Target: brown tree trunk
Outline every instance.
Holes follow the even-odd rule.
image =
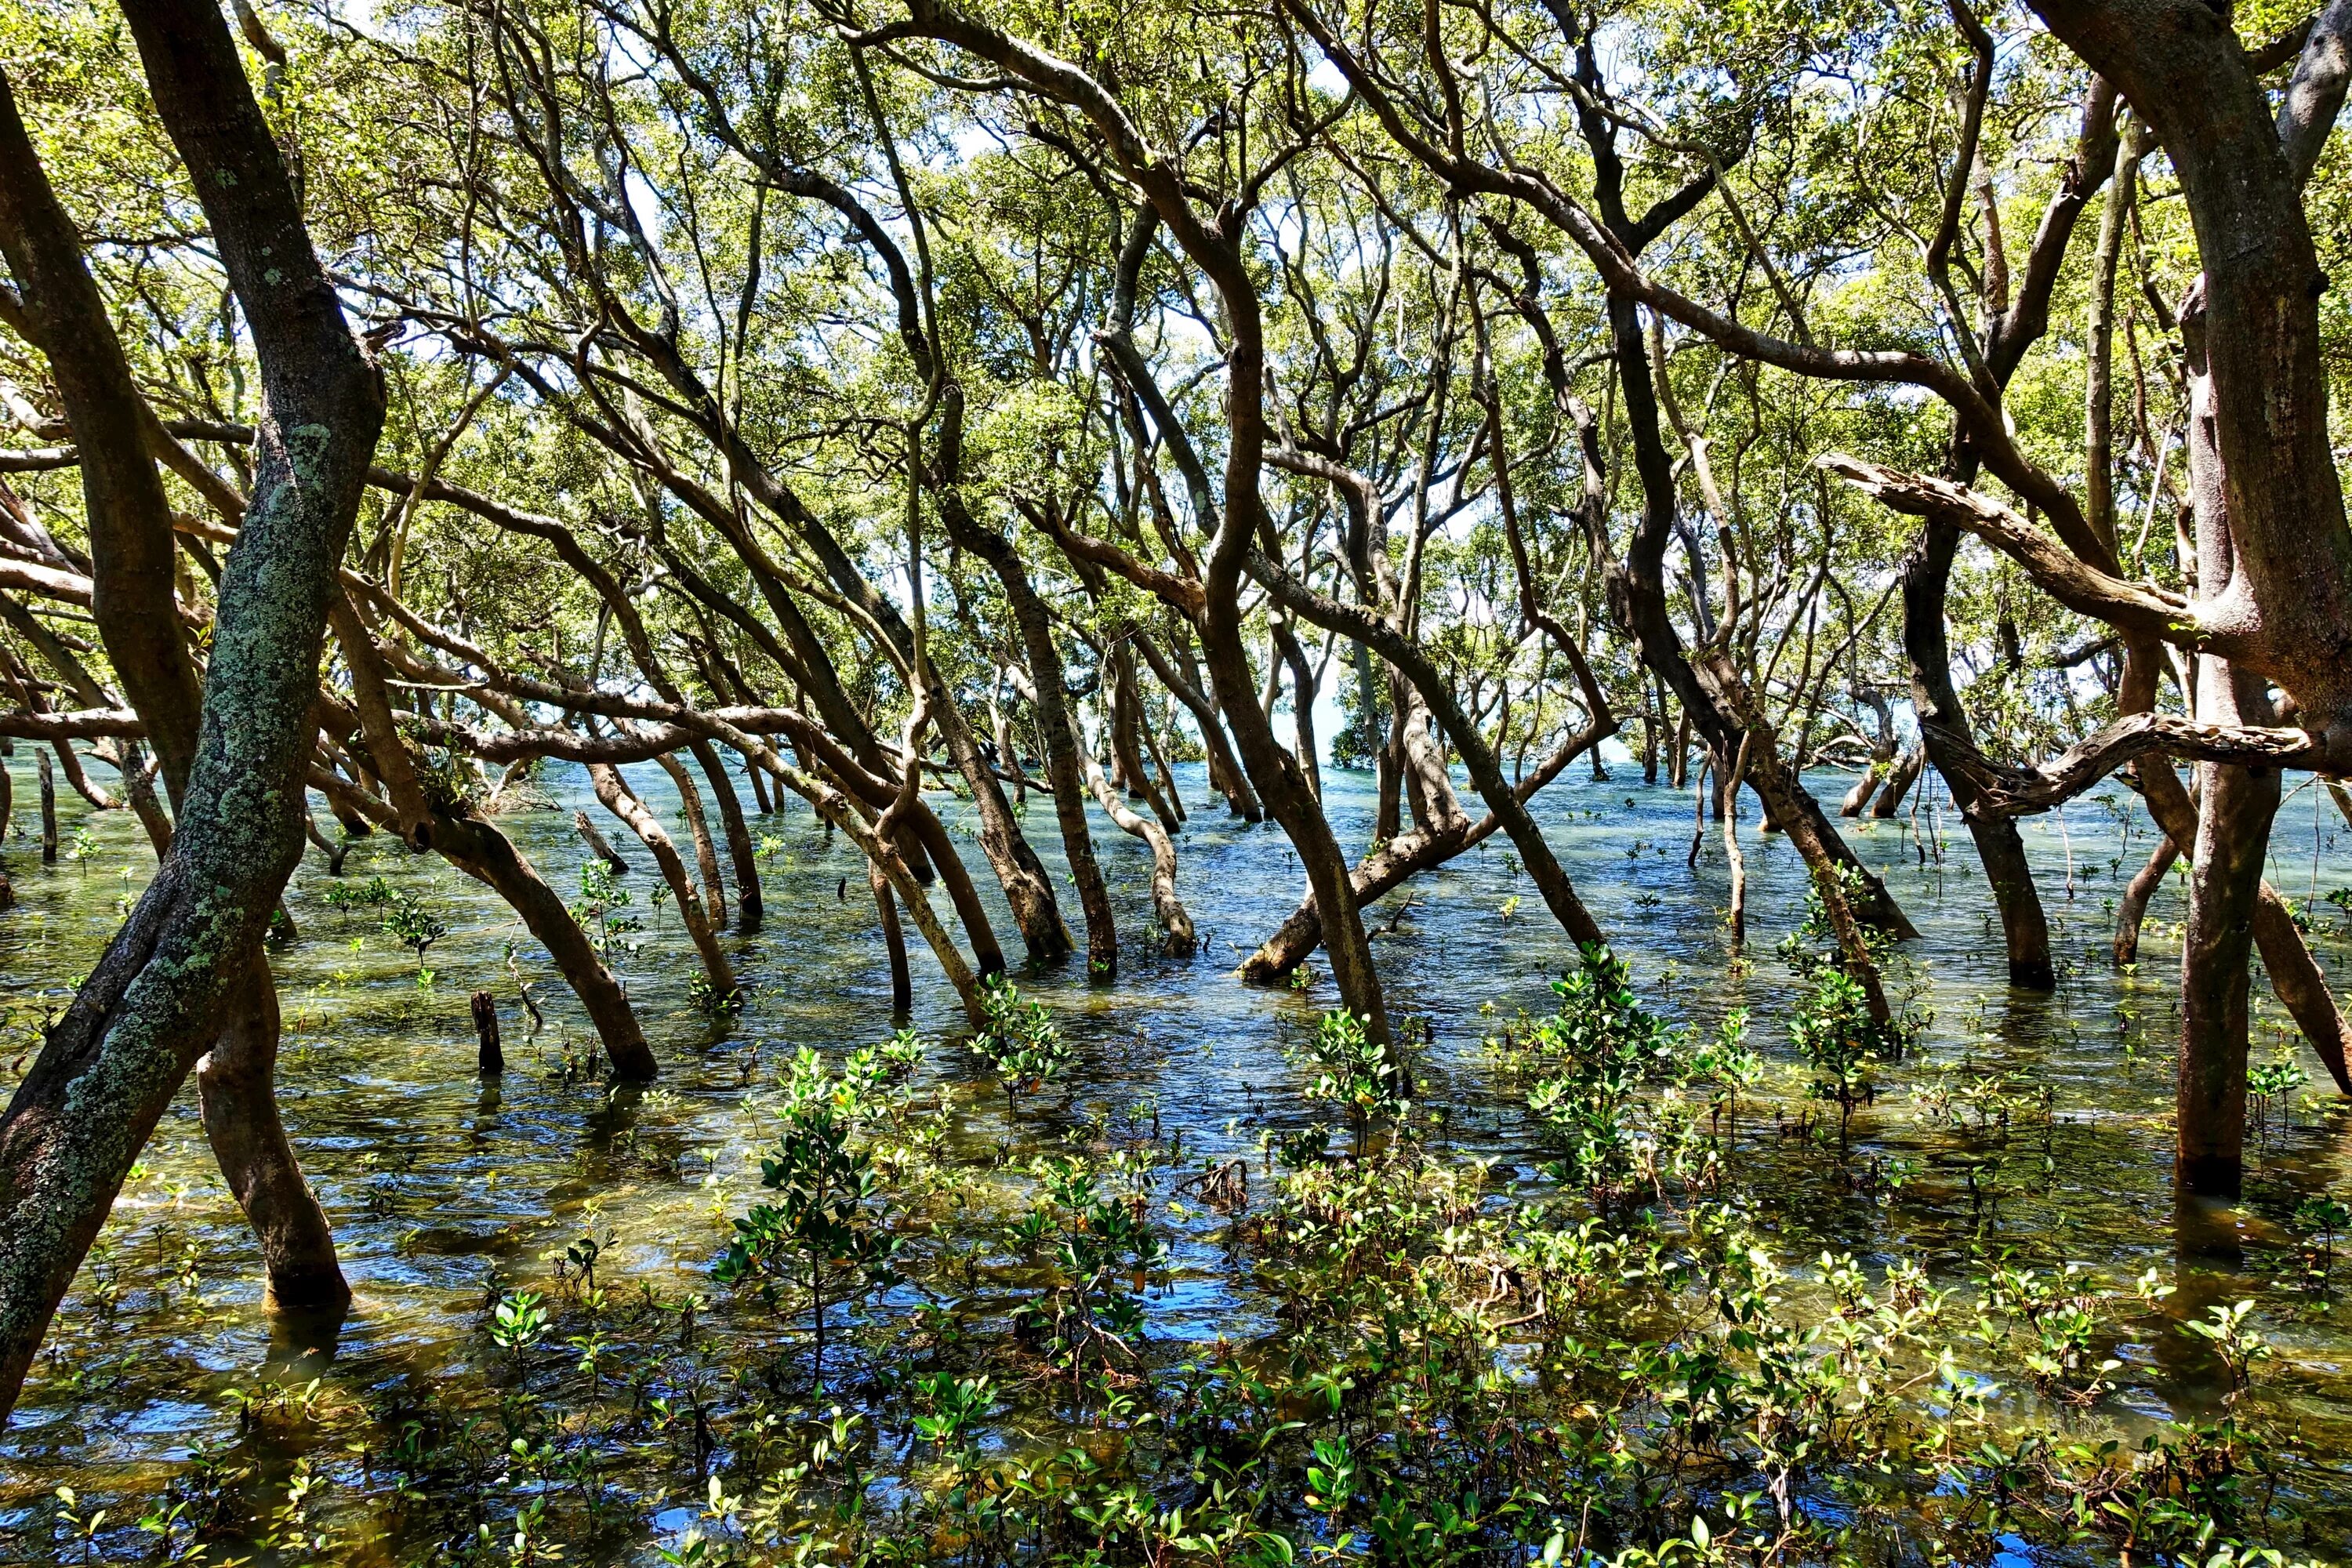
[[[93,616],[123,692],[143,721],[173,805],[183,805],[198,742],[203,691],[183,638],[175,585],[177,550],[171,506],[151,453],[162,432],[132,378],[104,304],[83,260],[78,232],[50,188],[22,126],[5,79],[0,79],[0,240],[38,331],[78,445],[90,545]],[[257,953],[228,1003],[226,1025],[196,1068],[204,1124],[225,1177],[256,1232],[264,1257],[268,1302],[287,1308],[339,1308],[349,1300],[330,1227],[285,1136],[273,1089],[280,1016],[268,962]],[[137,742],[115,742],[125,795],[162,861],[170,853],[173,824],[157,797]],[[99,694],[83,673],[83,700]]]
[[[59,845],[54,773],[48,749],[45,747],[37,752],[37,767],[39,800],[41,857],[44,865],[54,865],[57,861]]]
[[[122,8],[144,65],[156,112],[178,150],[250,332],[263,383],[253,499],[224,569],[196,751],[172,852],[45,1042],[0,1123],[0,1406],[11,1407],[52,1315],[157,1121],[226,1018],[301,846],[302,783],[311,752],[325,614],[383,417],[383,394],[312,250],[281,159],[218,9],[190,0],[127,0]]]
[[[1141,703],[1137,688],[1130,638],[1121,637],[1113,642],[1110,652],[1111,677],[1108,696],[1110,749],[1122,773],[1131,781],[1131,793],[1148,803],[1163,828],[1171,835],[1181,828],[1181,815],[1163,799],[1147,772],[1140,751]]]
[[[877,867],[868,861],[868,884],[877,907],[887,959],[892,995],[893,1018],[906,1016],[912,1009],[912,988],[908,954],[892,889]]]
[[[599,800],[634,832],[654,858],[669,888],[680,917],[703,963],[707,978],[715,995],[725,1000],[740,994],[734,972],[703,908],[701,900],[672,840],[656,817],[630,790],[616,768],[604,763],[589,763],[588,773]]]
[[[470,1008],[477,1030],[478,1048],[478,1076],[487,1078],[502,1075],[505,1067],[499,1026],[494,996],[489,991],[478,991],[472,994]]]
[[[2234,1199],[2241,1190],[2248,1056],[2250,957],[2271,819],[2279,800],[2278,774],[2221,764],[2200,764],[2200,803],[2182,963],[2182,1043],[2177,1079],[2177,1173],[2190,1193]]]
[[[1202,740],[1211,784],[1225,796],[1230,813],[1254,823],[1264,819],[1263,806],[1234,752],[1213,701],[1201,689],[1196,680],[1181,672],[1146,632],[1139,631],[1135,638],[1154,675],[1192,715]],[[1191,661],[1188,648],[1183,661],[1189,668]]]
[[[1882,783],[1880,771],[1874,766],[1864,771],[1843,799],[1838,812],[1842,818],[1859,818]]]
[[[2131,880],[2118,906],[2117,921],[2112,947],[2114,961],[2118,966],[2137,963],[2139,938],[2148,903],[2177,860],[2179,852],[2169,836],[2162,837],[2146,863]]]
[[[458,869],[492,889],[512,908],[544,948],[585,1011],[616,1077],[632,1081],[649,1081],[658,1074],[657,1065],[625,992],[561,897],[500,831],[481,820],[440,818],[434,830],[435,847]]]
[[[1151,885],[1155,911],[1163,931],[1163,952],[1171,956],[1190,956],[1197,947],[1194,925],[1175,890],[1177,858],[1171,837],[1159,823],[1147,819],[1126,805],[1090,753],[1084,757],[1087,781],[1096,799],[1123,831],[1145,841],[1151,854],[1153,864]]]
[[[674,753],[664,753],[655,759],[671,779],[677,793],[695,850],[705,903],[706,916],[714,931],[727,925],[725,893],[713,837],[710,832],[698,790],[689,772]]]
[[[583,808],[574,812],[575,829],[593,855],[615,876],[626,876],[629,868],[626,861],[616,853]]]
[[[1847,874],[1816,825],[1817,815],[1791,810],[1782,816],[1783,827],[1805,861],[1838,942],[1844,970],[1864,987],[1874,1021],[1891,1023],[1894,1016],[1847,892]],[[1731,709],[1742,730],[1746,780],[1755,788],[1768,813],[1796,793],[1787,780],[1773,731],[1724,654],[1711,651],[1703,658],[1702,671]],[[1733,772],[1736,784],[1741,770],[1736,762]]]
[[[1892,819],[1899,814],[1903,802],[1907,798],[1922,774],[1927,759],[1923,748],[1915,746],[1895,758],[1872,811],[1873,818],[1880,820]]]
[[[731,781],[718,749],[708,741],[696,741],[688,747],[707,776],[718,805],[736,880],[737,930],[747,932],[757,931],[763,921],[764,907],[756,849]]]
[[[1967,713],[1952,686],[1946,620],[1947,588],[1960,534],[1954,524],[1929,520],[1903,567],[1904,635],[1915,709],[1927,754],[1933,759],[1976,845],[2003,928],[2011,984],[2036,990],[2053,990],[2057,983],[2048,926],[2014,818],[1974,816],[1969,810],[1979,791],[1959,760],[1974,751]],[[1885,795],[1899,800],[1901,793],[1890,783]]]
[[[266,959],[257,955],[236,991],[226,1022],[195,1068],[203,1123],[218,1164],[262,1247],[269,1305],[274,1309],[337,1309],[352,1296],[338,1263],[332,1235],[315,1194],[307,1184],[285,1132],[274,1094],[274,1072],[281,1028],[276,989]]]
[[[1118,943],[1115,916],[1096,856],[1085,804],[1086,791],[1066,704],[1065,668],[1047,608],[1037,595],[1012,542],[959,508],[944,515],[952,541],[985,560],[1003,588],[1021,635],[1032,687],[1032,701],[1045,754],[1046,770],[1070,873],[1078,891],[1087,929],[1089,974],[1108,978],[1117,973]]]

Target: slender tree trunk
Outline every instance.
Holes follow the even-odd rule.
[[[1847,873],[1818,828],[1815,814],[1790,810],[1783,817],[1784,829],[1806,863],[1838,942],[1845,970],[1864,989],[1873,1020],[1885,1025],[1894,1019],[1877,969],[1862,934],[1859,920],[1847,895]],[[1706,677],[1731,707],[1742,731],[1746,781],[1753,784],[1769,814],[1776,800],[1788,801],[1794,793],[1785,778],[1774,731],[1723,653],[1712,652],[1704,656]],[[1734,762],[1734,784],[1742,777],[1742,763]]]
[[[1211,784],[1225,796],[1230,813],[1254,824],[1264,819],[1264,807],[1234,754],[1213,700],[1201,688],[1192,669],[1189,648],[1183,650],[1183,670],[1171,661],[1147,632],[1139,632],[1135,639],[1157,679],[1192,715],[1202,741]]]
[[[269,1304],[276,1309],[338,1309],[349,1301],[351,1293],[339,1266],[332,1234],[316,1196],[304,1180],[282,1124],[274,1093],[274,1073],[280,1031],[278,1001],[267,960],[257,954],[235,995],[226,1023],[194,1068],[204,1126],[220,1168],[262,1247]]]
[[[2113,942],[2114,961],[2118,966],[2137,963],[2140,933],[2147,905],[2178,858],[2179,851],[2169,836],[2161,837],[2147,861],[2130,881],[2119,904],[2116,928]]]
[[[1160,823],[1148,819],[1128,807],[1091,755],[1085,756],[1086,778],[1096,799],[1121,829],[1147,843],[1153,859],[1151,885],[1155,910],[1163,931],[1163,952],[1171,956],[1190,956],[1197,947],[1194,925],[1175,890],[1177,858],[1172,838]]]
[[[1045,752],[1045,765],[1070,874],[1077,888],[1087,934],[1088,973],[1107,979],[1117,973],[1118,940],[1114,911],[1096,855],[1085,805],[1086,790],[1067,708],[1065,668],[1047,607],[1037,595],[1011,541],[961,510],[947,515],[952,541],[985,560],[1004,591],[1022,637],[1032,687],[1032,703]]]
[[[698,790],[688,769],[672,753],[664,753],[655,759],[671,779],[677,793],[695,850],[705,901],[706,916],[714,931],[727,925],[725,894],[713,837],[710,832]]]
[[[702,905],[701,900],[677,848],[661,824],[627,786],[616,768],[604,763],[590,763],[587,770],[597,796],[614,816],[630,827],[652,855],[669,887],[682,921],[701,959],[709,985],[718,998],[730,998],[740,994],[735,974]]]
[[[1736,954],[1744,949],[1745,932],[1746,865],[1738,837],[1737,812],[1725,815],[1722,825],[1723,837],[1729,874],[1729,934],[1732,950]],[[1736,760],[1727,781],[1728,791],[1735,795],[1746,773],[1754,732],[1743,732]]]
[[[57,861],[59,845],[53,767],[47,748],[42,748],[37,753],[40,818],[40,837],[41,857],[44,865],[54,865]]]
[[[2011,984],[2026,988],[2049,991],[2057,984],[2048,925],[2014,818],[1977,816],[1968,810],[1979,793],[1959,761],[1974,750],[1967,712],[1952,686],[1946,622],[1947,587],[1960,533],[1954,524],[1930,520],[1904,565],[1905,647],[1909,664],[1913,700],[1927,753],[1936,763],[1975,842],[2003,928]],[[1882,799],[1882,809],[1902,795],[1891,780]]]
[[[1388,678],[1391,695],[1390,723],[1378,752],[1377,799],[1374,835],[1375,842],[1385,842],[1398,837],[1402,832],[1407,715],[1395,697],[1403,683],[1391,671]]]
[[[944,689],[933,693],[933,717],[971,792],[981,821],[978,839],[996,872],[1031,957],[1041,962],[1056,961],[1072,952],[1070,934],[1063,921],[1051,883],[1020,826],[967,722]]]
[[[1111,679],[1108,700],[1110,718],[1108,735],[1112,754],[1124,775],[1132,781],[1132,793],[1144,800],[1171,835],[1181,829],[1181,814],[1172,809],[1151,782],[1140,753],[1141,704],[1136,683],[1130,639],[1123,637],[1114,642],[1111,652]]]
[[[908,950],[891,888],[877,866],[868,861],[868,887],[875,900],[888,963],[894,1018],[904,1017],[912,1011],[912,984]]]
[[[771,814],[774,809],[763,774],[755,767],[750,767],[746,770],[754,796],[757,814],[763,817]]]
[[[1321,793],[1318,750],[1313,719],[1313,706],[1317,693],[1312,666],[1287,617],[1276,617],[1273,623],[1273,637],[1276,653],[1290,673],[1293,696],[1295,748],[1307,785],[1319,802]]]
[[[574,812],[574,827],[593,855],[615,876],[626,876],[629,868],[625,860],[615,852],[583,808]]]
[[[709,781],[721,817],[736,881],[737,929],[747,933],[759,929],[763,921],[764,907],[755,845],[751,836],[737,795],[717,748],[707,741],[696,741],[688,747]]]
[[[1232,722],[1242,762],[1265,806],[1284,829],[1298,855],[1320,917],[1324,947],[1344,1006],[1363,1023],[1368,1038],[1385,1044],[1393,1037],[1347,862],[1298,761],[1283,749],[1260,707],[1241,626],[1237,559],[1234,581],[1208,583],[1201,629],[1203,652],[1213,686]]]
[[[561,897],[502,833],[485,821],[443,817],[434,830],[436,848],[458,869],[493,889],[513,909],[548,953],[583,1007],[616,1076],[625,1079],[647,1082],[657,1075],[657,1065],[625,992]]]
[[[1659,718],[1654,700],[1652,681],[1643,681],[1641,685],[1642,707],[1640,716],[1643,728],[1642,764],[1644,785],[1655,785],[1658,780],[1659,763]]]

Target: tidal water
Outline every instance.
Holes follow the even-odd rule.
[[[617,963],[663,1068],[656,1086],[615,1090],[577,1069],[591,1035],[551,964],[488,889],[380,836],[353,847],[341,881],[404,889],[450,927],[419,963],[367,910],[335,908],[321,855],[309,848],[285,899],[298,938],[272,955],[286,1015],[279,1090],[289,1130],[334,1227],[356,1300],[338,1332],[264,1313],[257,1253],[184,1091],[134,1173],[0,1444],[0,1558],[57,1561],[56,1488],[121,1513],[91,1537],[96,1557],[138,1556],[125,1523],[192,1459],[237,1451],[254,1390],[320,1383],[304,1396],[353,1412],[391,1388],[459,1398],[487,1357],[480,1312],[497,1289],[542,1281],[587,1215],[614,1238],[597,1266],[604,1281],[716,1297],[709,1270],[751,1193],[769,1129],[758,1091],[802,1046],[832,1054],[888,1035],[889,980],[861,863],[800,804],[760,818],[766,924],[725,938],[751,998],[740,1019],[715,1025],[688,1004],[696,961],[673,910],[655,907],[652,859],[595,803],[578,771],[551,764],[545,784],[562,807],[506,816],[499,825],[568,896],[586,858],[570,813],[583,805],[631,864],[632,914],[646,924]],[[2063,972],[2054,994],[2011,991],[1984,881],[1949,802],[1843,827],[1925,933],[1891,964],[1888,980],[1933,1022],[1855,1125],[1854,1180],[1781,1135],[1802,1079],[1785,1036],[1797,984],[1773,946],[1803,917],[1803,868],[1790,845],[1742,824],[1750,877],[1748,963],[1732,962],[1720,829],[1709,822],[1692,870],[1693,801],[1621,763],[1600,783],[1580,764],[1538,800],[1538,816],[1575,882],[1656,1007],[1705,1027],[1740,1006],[1773,1070],[1735,1158],[1785,1257],[1918,1258],[1950,1279],[2005,1248],[2042,1268],[2074,1262],[2117,1280],[2154,1268],[2179,1285],[2171,1317],[2251,1297],[2277,1352],[2262,1394],[2326,1454],[2352,1440],[2352,1309],[2310,1281],[2297,1205],[2347,1186],[2352,1119],[2257,982],[2256,1063],[2294,1060],[2310,1081],[2269,1109],[2242,1206],[2184,1206],[2171,1188],[2170,1110],[2180,883],[2158,894],[2135,973],[2111,963],[2112,905],[2155,841],[2145,815],[2118,784],[2026,826]],[[1117,981],[1089,982],[1080,962],[1031,973],[1000,900],[996,926],[1024,991],[1048,1004],[1079,1050],[1064,1081],[1013,1118],[992,1092],[955,1099],[955,1146],[1030,1148],[1092,1118],[1149,1121],[1181,1139],[1181,1160],[1260,1158],[1264,1137],[1318,1120],[1286,1046],[1337,999],[1318,961],[1304,988],[1245,988],[1230,972],[1297,900],[1299,870],[1278,827],[1232,821],[1191,767],[1178,886],[1205,941],[1191,962],[1157,956],[1143,846],[1096,817],[1126,943]],[[1392,1012],[1427,1020],[1423,1100],[1454,1146],[1532,1177],[1538,1157],[1524,1105],[1493,1073],[1478,1042],[1518,1009],[1542,1014],[1570,949],[1500,836],[1369,911]],[[131,815],[91,812],[59,784],[64,853],[40,864],[30,748],[17,746],[15,818],[0,850],[20,901],[0,916],[0,1088],[11,1085],[153,868]],[[1263,1332],[1269,1314],[1205,1215],[1173,1226],[1168,1282],[1144,1298],[1149,1338],[1175,1346]],[[2330,974],[2352,975],[2352,922],[2326,895],[2352,884],[2352,831],[2299,775],[2273,835],[2273,882],[2306,910]],[[2121,1356],[2119,1411],[2151,1422],[2215,1407],[2216,1369],[2157,1314]],[[1344,847],[1365,846],[1373,805],[1369,774],[1325,770],[1328,810]],[[948,986],[917,942],[914,1026],[950,1040],[965,1027]],[[494,1086],[476,1079],[469,994],[497,995],[509,1069]],[[347,1420],[317,1422],[321,1463],[341,1462],[347,1510],[372,1508]],[[1076,921],[1048,799],[1031,795],[1024,820]],[[667,777],[650,764],[628,772],[691,856]],[[954,1043],[932,1050],[925,1079],[977,1084],[971,1058]],[[1986,1135],[2046,1090],[2047,1124]],[[519,973],[548,1016],[533,1035],[516,996]],[[1824,773],[1811,781],[1832,808],[1851,780]],[[971,814],[944,795],[936,805],[964,838]],[[976,843],[967,862],[994,892]]]

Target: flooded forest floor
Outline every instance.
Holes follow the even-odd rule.
[[[950,991],[919,947],[911,1037],[894,1041],[887,973],[861,862],[800,807],[756,819],[768,919],[725,939],[748,995],[740,1016],[697,1009],[694,952],[635,846],[613,953],[663,1068],[651,1088],[604,1082],[583,1016],[536,946],[487,889],[381,836],[356,843],[340,880],[309,850],[286,898],[297,935],[272,954],[286,1013],[279,1089],[290,1133],[334,1227],[356,1300],[339,1324],[266,1313],[256,1247],[209,1157],[190,1086],[133,1173],[0,1443],[0,1561],[301,1563],[862,1562],[1286,1563],[1325,1555],[1388,1563],[2238,1560],[2257,1548],[2332,1561],[2352,1542],[2352,1116],[2258,980],[2249,1190],[2231,1209],[2175,1199],[2170,1132],[2180,885],[2158,893],[2134,969],[2110,962],[2114,906],[2156,840],[2120,785],[2025,826],[2061,962],[2054,994],[2011,990],[1990,901],[1949,803],[1845,828],[1925,934],[1886,961],[1919,1032],[1902,1051],[1831,1071],[1791,1036],[1819,1007],[1798,856],[1748,821],[1749,942],[1731,952],[1718,830],[1687,868],[1693,802],[1623,765],[1546,790],[1538,815],[1626,969],[1584,969],[1499,838],[1370,910],[1391,1005],[1414,1042],[1394,1075],[1328,1037],[1328,978],[1254,990],[1230,972],[1296,903],[1301,881],[1279,828],[1231,821],[1190,769],[1178,887],[1204,940],[1192,961],[1156,955],[1144,848],[1097,822],[1126,943],[1117,981],[1090,984],[1080,963],[1013,978],[1069,1052],[1048,1083],[1010,1082],[975,1051]],[[153,868],[134,820],[63,798],[64,854],[39,864],[29,754],[18,750],[16,834],[0,847],[21,902],[0,918],[0,1058],[10,1086]],[[2309,787],[2280,811],[2271,868],[2339,983],[2352,962],[2351,832]],[[583,885],[574,805],[605,821],[576,770],[550,766],[548,808],[499,821],[567,898]],[[378,878],[449,929],[419,957],[351,895]],[[1344,846],[1366,844],[1373,804],[1366,775],[1328,771],[1328,808]],[[498,998],[508,1070],[478,1079],[470,994]],[[1024,820],[1062,887],[1050,801],[1032,795]],[[667,778],[648,765],[631,781],[683,837]]]

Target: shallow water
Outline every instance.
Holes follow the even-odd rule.
[[[461,1398],[488,1373],[479,1313],[495,1289],[542,1281],[585,1223],[614,1237],[597,1267],[604,1281],[718,1297],[709,1272],[756,1181],[763,1087],[797,1047],[835,1052],[889,1032],[887,976],[861,865],[800,805],[761,819],[766,927],[726,939],[751,999],[740,1020],[715,1026],[688,1006],[693,956],[673,911],[650,909],[651,860],[599,810],[577,770],[551,766],[547,784],[564,807],[503,817],[500,825],[567,895],[584,858],[569,811],[584,804],[628,859],[644,946],[618,963],[664,1068],[656,1088],[613,1091],[572,1069],[591,1036],[551,968],[488,889],[379,836],[353,847],[344,879],[413,889],[452,929],[418,963],[364,912],[331,907],[321,856],[309,849],[286,898],[299,940],[273,956],[287,1017],[279,1089],[289,1128],[333,1225],[356,1300],[339,1334],[263,1313],[255,1247],[212,1164],[186,1091],[136,1171],[0,1446],[0,1556],[51,1562],[63,1549],[53,1489],[116,1510],[90,1542],[98,1556],[139,1557],[152,1543],[128,1524],[192,1457],[237,1455],[277,1475],[305,1450],[336,1471],[343,1558],[406,1562],[427,1543],[400,1540],[352,1446],[373,1441],[362,1405]],[[2352,1435],[2352,1311],[2302,1284],[2293,1215],[2301,1199],[2345,1185],[2352,1116],[2313,1095],[2326,1074],[2267,1005],[2257,1019],[2256,1061],[2290,1048],[2314,1083],[2271,1117],[2242,1207],[2216,1212],[2177,1205],[2169,1179],[2178,881],[2157,899],[2135,975],[2109,963],[2110,907],[2154,840],[2120,786],[2026,826],[2064,973],[2054,996],[2010,991],[1984,883],[1948,803],[1918,817],[1942,851],[1923,860],[1907,819],[1846,826],[1923,932],[1888,976],[1934,1016],[1919,1050],[1856,1121],[1856,1170],[1903,1178],[1899,1191],[1831,1173],[1760,1108],[1738,1157],[1785,1257],[1849,1250],[1867,1263],[1917,1257],[1945,1278],[2007,1245],[2038,1267],[2076,1262],[2122,1280],[2153,1268],[2179,1283],[2172,1316],[2252,1296],[2278,1352],[2262,1396],[2305,1421],[2314,1450],[2340,1453]],[[1097,818],[1128,945],[1116,984],[1088,984],[1077,964],[1021,977],[1080,1047],[1067,1078],[1013,1118],[956,1047],[933,1049],[925,1078],[956,1086],[955,1147],[1026,1151],[1095,1116],[1181,1133],[1182,1162],[1260,1155],[1263,1136],[1318,1121],[1283,1046],[1336,1000],[1327,978],[1298,991],[1244,988],[1229,970],[1296,902],[1299,876],[1279,828],[1230,821],[1191,768],[1179,887],[1206,942],[1192,963],[1153,956],[1145,850]],[[1749,967],[1729,962],[1720,834],[1709,824],[1696,871],[1685,868],[1692,801],[1620,763],[1604,784],[1579,771],[1540,796],[1537,814],[1588,903],[1662,1009],[1706,1026],[1741,1005],[1777,1074],[1759,1093],[1794,1105],[1784,1021],[1797,986],[1771,946],[1801,917],[1803,869],[1790,846],[1745,826],[1750,884]],[[1371,910],[1391,1011],[1429,1020],[1423,1098],[1454,1146],[1533,1178],[1537,1157],[1522,1101],[1498,1083],[1478,1040],[1517,1009],[1541,1014],[1570,949],[1499,837]],[[128,813],[92,814],[59,783],[66,855],[39,865],[30,750],[17,748],[16,828],[1,850],[21,901],[0,918],[0,1017],[10,1082],[153,868]],[[1167,1287],[1144,1296],[1148,1335],[1163,1351],[1264,1331],[1269,1311],[1204,1215],[1173,1226]],[[2221,1393],[2214,1366],[2159,1320],[2122,1357],[2116,1410],[2151,1421],[2211,1410]],[[2281,810],[2272,879],[2297,901],[2352,884],[2352,834],[2308,787]],[[1923,1087],[1998,1076],[2053,1100],[2047,1131],[1968,1130],[1919,1098]],[[474,1079],[469,992],[497,994],[509,1069],[494,1088]],[[1328,811],[1345,847],[1370,836],[1369,775],[1326,770]],[[309,1424],[241,1420],[240,1394],[319,1378]],[[917,943],[915,1025],[929,1036],[961,1032],[951,994]],[[2352,973],[2343,916],[2314,901],[2315,942],[2332,973]],[[1024,817],[1035,847],[1063,881],[1049,801],[1033,795]],[[667,775],[646,765],[631,780],[686,843]],[[530,1037],[505,962],[509,942],[549,1018]],[[649,1560],[664,1520],[620,1531],[607,1556]],[[1812,787],[1832,803],[1849,780],[1823,773]],[[1017,955],[1018,934],[997,901],[998,936]],[[970,813],[938,801],[960,837]],[[705,1331],[735,1331],[722,1302]]]

